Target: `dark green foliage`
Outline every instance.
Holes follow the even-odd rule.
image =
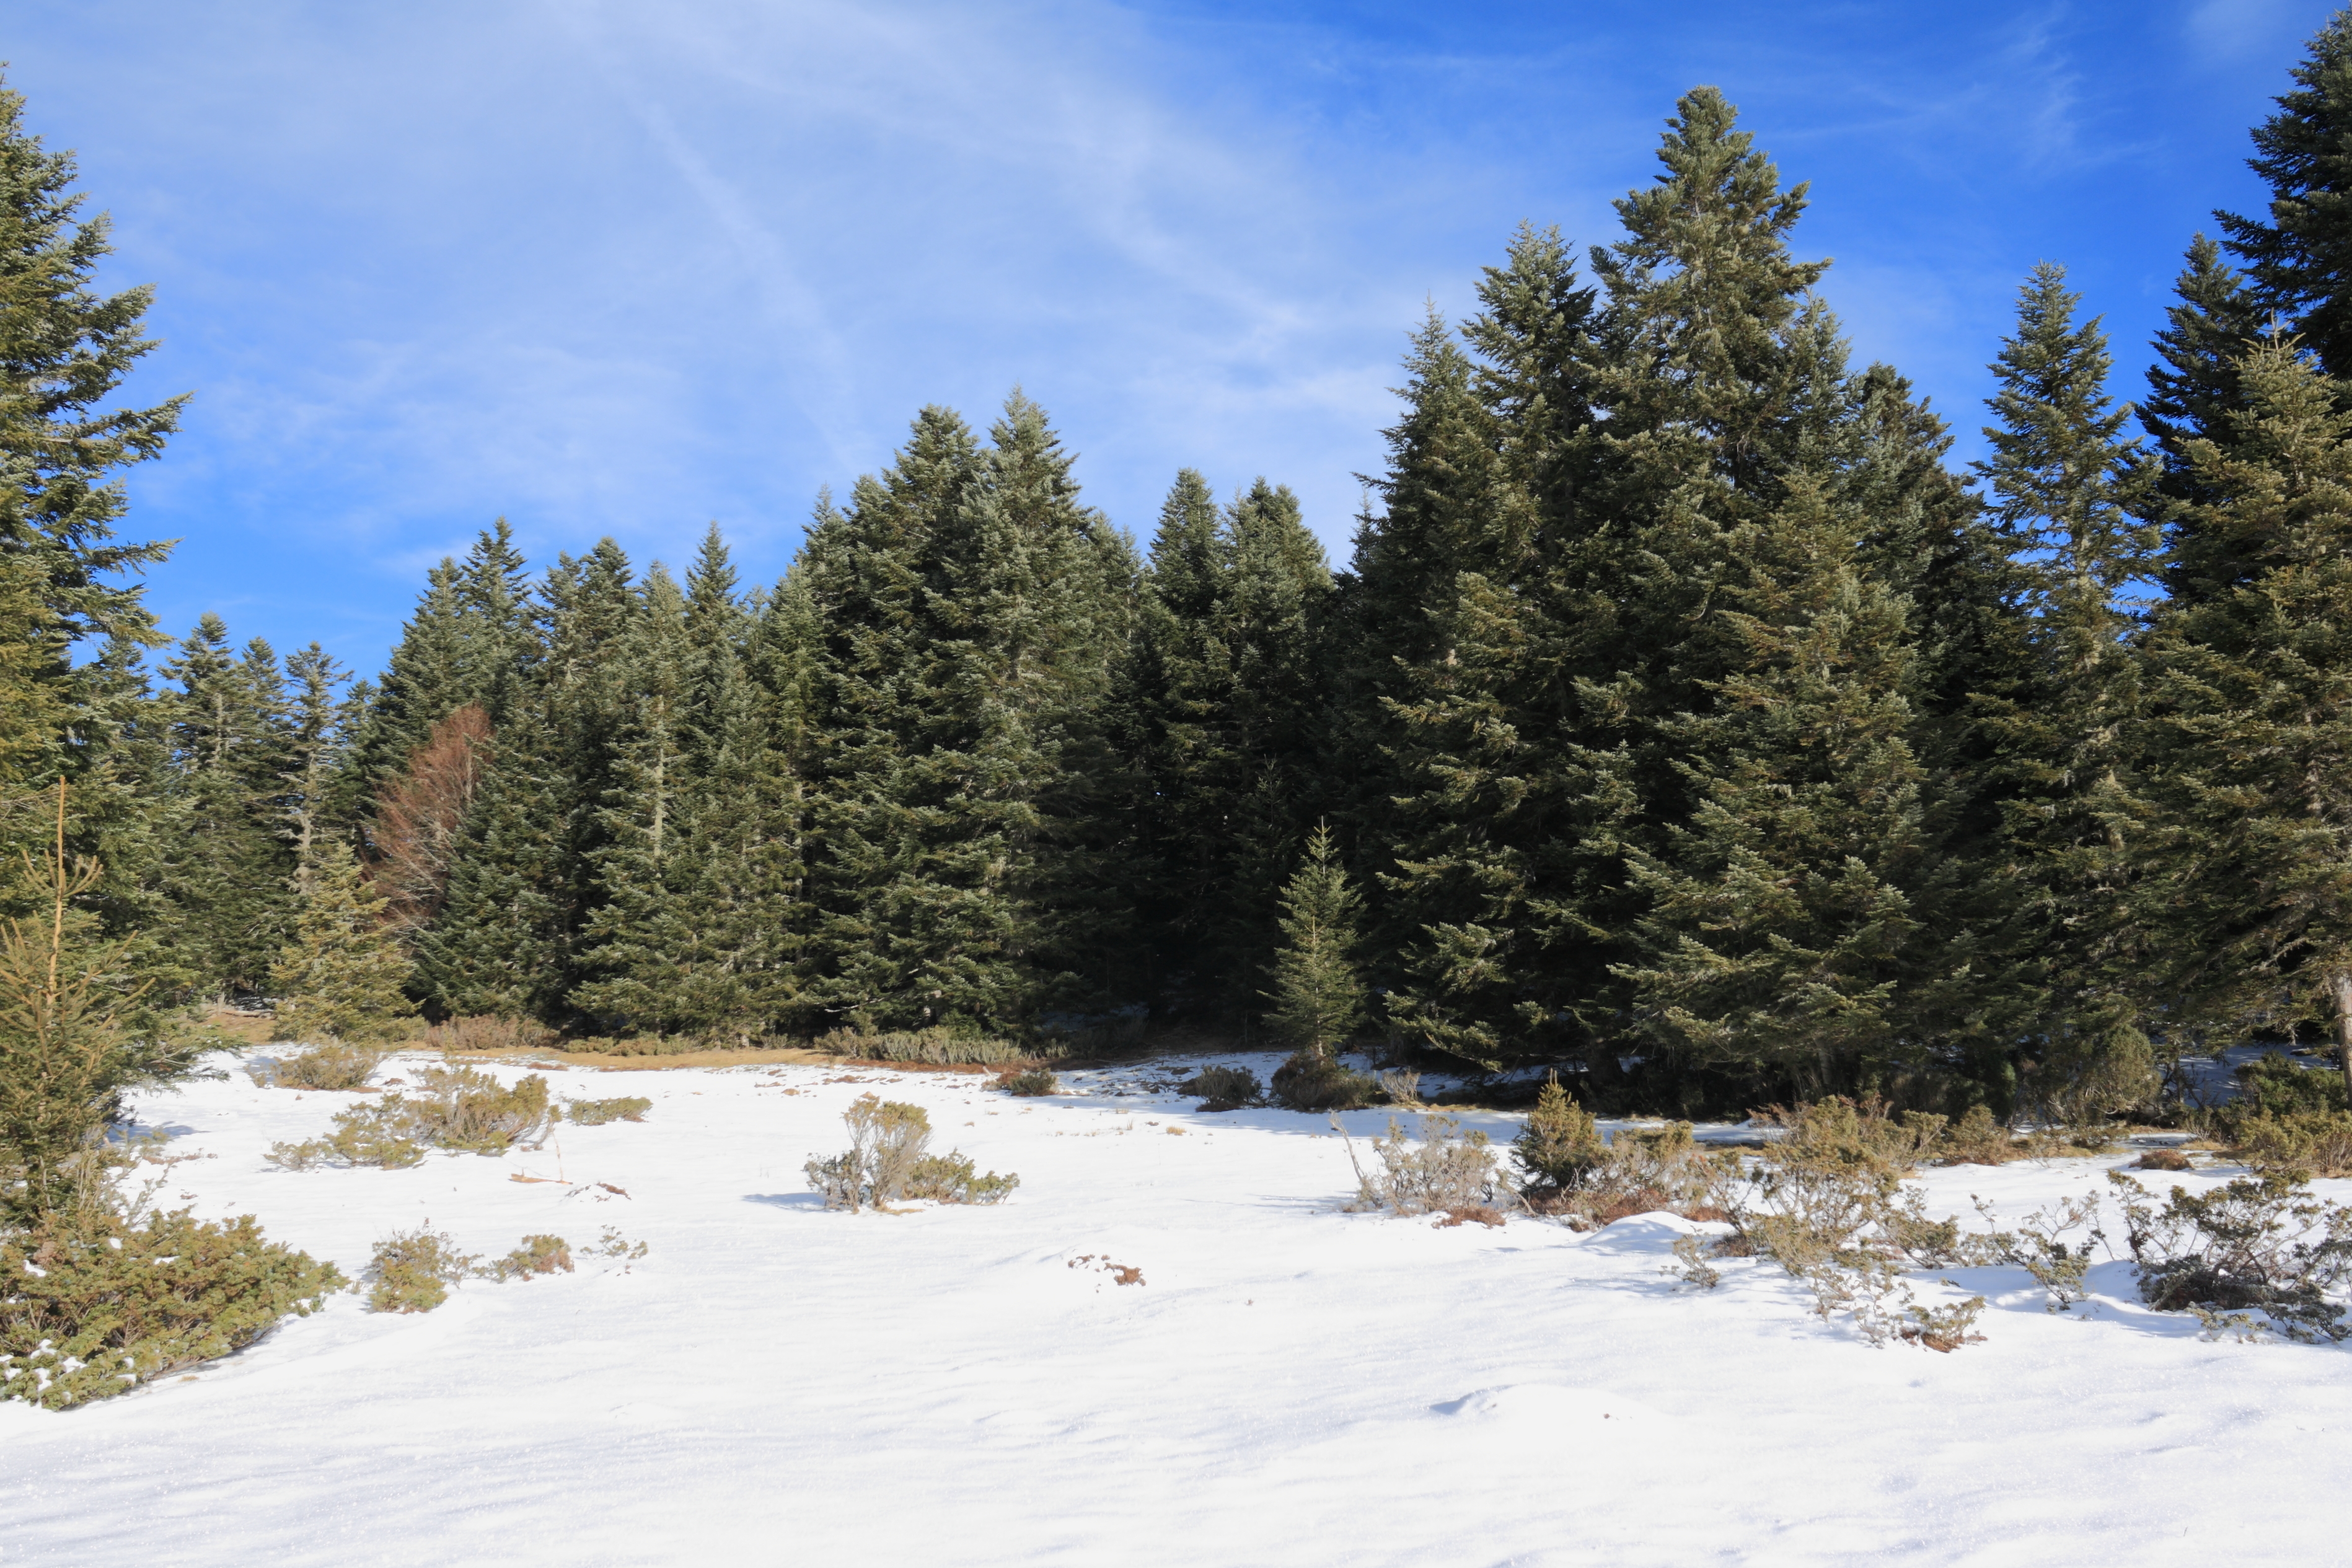
[[[1552,1193],[1564,1193],[1579,1186],[1608,1159],[1608,1145],[1592,1116],[1579,1106],[1559,1083],[1556,1074],[1549,1074],[1520,1134],[1513,1141],[1512,1158],[1529,1184]]]
[[[1202,1102],[1199,1109],[1207,1111],[1226,1111],[1259,1102],[1264,1097],[1264,1089],[1253,1072],[1246,1068],[1219,1066],[1202,1068],[1192,1079],[1178,1086],[1185,1092],[1201,1096]]]
[[[197,1222],[186,1209],[149,1215],[143,1224],[105,1210],[79,1216],[47,1215],[23,1230],[0,1236],[0,1399],[19,1398],[56,1410],[114,1394],[243,1350],[289,1315],[307,1315],[346,1282],[334,1268],[264,1237],[254,1216]]]
[[[992,1086],[1015,1097],[1049,1097],[1058,1092],[1060,1085],[1057,1076],[1050,1070],[1040,1068],[1014,1071],[1009,1070],[1000,1075]]]
[[[2276,99],[2280,110],[2252,132],[2256,153],[2248,165],[2271,189],[2267,212],[2256,217],[2216,212],[2230,250],[2242,261],[2263,310],[2283,312],[2291,327],[2305,337],[2326,374],[2352,376],[2352,295],[2344,285],[2352,273],[2352,16],[2338,12],[2310,41],[2306,58],[2290,72],[2297,87]]]
[[[2200,233],[2192,242],[2176,286],[2179,301],[2167,309],[2167,323],[2153,342],[2160,362],[2148,372],[2150,395],[2137,406],[2140,422],[2163,457],[2164,474],[2158,488],[2168,499],[2187,503],[2206,500],[2197,482],[2188,444],[2200,438],[2227,446],[2231,438],[2231,416],[2244,408],[2236,365],[2264,329],[2266,314],[2243,279],[2221,260],[2219,246]],[[2178,596],[2234,586],[2235,573],[2221,563],[2206,562],[2192,535],[2182,537],[2168,573],[2168,584]]]
[[[1288,1109],[1306,1111],[1355,1110],[1381,1102],[1381,1084],[1368,1074],[1349,1068],[1323,1051],[1304,1047],[1293,1053],[1276,1071],[1269,1085],[1273,1100]]]
[[[2151,645],[2156,666],[2150,788],[2162,802],[2164,832],[2137,857],[2135,906],[2150,938],[2150,965],[2174,1016],[2231,1032],[2333,1015],[2347,1078],[2352,1078],[2352,417],[2336,408],[2333,387],[2287,338],[2258,344],[2240,367],[2248,407],[2234,418],[2231,447],[2199,440],[2189,447],[2199,482],[2212,499],[2196,509],[2196,529],[2248,564],[2248,581],[2208,599],[2167,607]]]
[[[1321,722],[1318,635],[1331,592],[1330,573],[1288,489],[1261,480],[1221,512],[1200,474],[1181,471],[1164,506],[1145,575],[1133,642],[1111,701],[1137,792],[1132,844],[1125,851],[1156,948],[1150,973],[1134,977],[1177,1005],[1226,1016],[1247,1008],[1274,931],[1276,869],[1289,858],[1304,828],[1304,809],[1322,787],[1317,752]]]

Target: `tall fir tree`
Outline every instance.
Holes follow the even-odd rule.
[[[2310,40],[2305,58],[2289,72],[2297,87],[2275,99],[2279,110],[2252,132],[2256,153],[2247,164],[2270,190],[2267,212],[2258,216],[2216,212],[2227,248],[2242,262],[2262,309],[2282,314],[2331,377],[2352,377],[2352,291],[2345,284],[2352,273],[2352,12],[2339,11]]]
[[[2237,372],[2238,363],[2263,329],[2265,311],[2246,281],[2222,260],[2219,245],[2201,233],[2194,237],[2176,286],[2177,302],[2167,308],[2166,323],[2153,341],[2159,363],[2148,372],[2149,395],[2138,407],[2140,423],[2161,457],[2165,470],[2157,489],[2168,500],[2190,504],[2200,500],[2188,447],[2196,439],[2225,443],[2243,400]]]
[[[2201,496],[2195,527],[2248,565],[2244,580],[2206,597],[2163,605],[2153,641],[2156,684],[2149,766],[2165,830],[2142,846],[2133,897],[2169,1023],[2184,1042],[2205,1031],[2227,1037],[2322,1017],[2332,1023],[2347,1086],[2352,1086],[2352,417],[2337,406],[2336,385],[2291,337],[2273,335],[2252,349],[2238,367],[2246,405],[2231,416],[2228,441],[2195,438],[2186,447]]]
[[[2009,782],[2005,841],[2021,882],[2026,912],[2012,976],[2021,986],[2040,983],[2039,1094],[2082,1111],[2130,1101],[2147,1086],[2149,1058],[2142,1007],[2130,976],[2140,962],[2128,923],[2116,921],[2149,808],[2139,789],[2134,748],[2142,666],[2136,642],[2137,616],[2126,596],[2154,570],[2156,459],[2123,434],[2132,409],[2111,405],[2105,387],[2110,361],[2098,321],[2074,321],[2079,298],[2064,287],[2064,269],[2044,262],[2021,289],[2018,326],[1992,367],[1999,389],[1989,404],[2000,422],[1984,432],[1993,455],[1976,467],[1990,493],[1990,512],[2010,544],[2030,619],[2031,672],[2020,691],[1990,695],[1979,705]]]

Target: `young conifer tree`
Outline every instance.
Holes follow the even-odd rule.
[[[2247,406],[2231,419],[2231,441],[2192,440],[2187,448],[2201,494],[2194,527],[2246,564],[2246,580],[2200,600],[2163,606],[2154,643],[2157,686],[2150,765],[2167,830],[2141,854],[2142,875],[2132,891],[2151,961],[2162,970],[2168,1016],[2185,1032],[2200,1025],[2227,1036],[2325,1016],[2333,1022],[2347,1085],[2352,1085],[2352,418],[2337,406],[2336,385],[2292,338],[2275,334],[2254,348],[2239,365]]]
[[[2065,289],[2063,268],[2043,263],[2021,289],[2019,324],[1993,366],[2000,388],[1990,404],[2000,423],[1985,430],[1993,456],[1979,465],[1995,522],[2009,542],[2030,620],[2031,672],[2014,695],[1990,695],[1979,705],[1983,723],[1997,739],[2007,780],[2005,838],[2026,907],[2011,976],[2040,996],[2040,1093],[2084,1112],[2126,1103],[2149,1086],[2149,1048],[2132,977],[2142,963],[2127,923],[2116,920],[2148,817],[2132,745],[2142,687],[2137,616],[2126,595],[2154,569],[2156,459],[2122,434],[2132,409],[2110,405],[2105,384],[2110,362],[2098,321],[2074,321],[2079,297]]]
[[[1271,1034],[1298,1050],[1328,1058],[1352,1037],[1366,1015],[1365,987],[1353,958],[1360,942],[1360,899],[1350,884],[1327,826],[1318,824],[1307,838],[1298,868],[1283,889],[1278,923],[1283,941],[1274,956],[1265,1022]]]
[[[277,1003],[274,1033],[279,1038],[311,1043],[327,1035],[358,1041],[387,1035],[416,1010],[404,993],[411,963],[394,933],[383,924],[384,900],[367,880],[348,842],[333,838],[321,849],[290,936],[271,966],[268,978]]]

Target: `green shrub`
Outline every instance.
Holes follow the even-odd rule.
[[[883,1208],[903,1197],[953,1203],[997,1203],[1018,1184],[1017,1175],[975,1175],[971,1161],[961,1154],[926,1155],[930,1126],[922,1107],[902,1102],[883,1102],[869,1092],[852,1104],[843,1118],[854,1135],[851,1150],[829,1159],[811,1159],[804,1168],[811,1186],[822,1194],[827,1208]]]
[[[247,1066],[248,1076],[258,1085],[311,1090],[343,1091],[361,1089],[395,1048],[351,1043],[331,1037],[289,1058],[271,1059]]]
[[[1483,1131],[1462,1135],[1454,1118],[1432,1114],[1423,1118],[1420,1142],[1409,1142],[1399,1122],[1391,1117],[1386,1135],[1371,1144],[1382,1168],[1378,1175],[1369,1174],[1357,1161],[1352,1140],[1335,1113],[1330,1123],[1344,1138],[1360,1184],[1355,1206],[1410,1215],[1489,1206],[1498,1184],[1495,1155]]]
[[[996,1078],[993,1087],[1015,1097],[1045,1097],[1057,1093],[1060,1086],[1057,1075],[1045,1068],[1030,1068],[1019,1071],[1008,1071]]]
[[[2301,1113],[2342,1113],[2347,1110],[2346,1084],[2340,1071],[2303,1067],[2285,1054],[2273,1050],[2236,1068],[2237,1095],[2222,1108],[2219,1120],[2226,1131],[2234,1132],[2235,1121],[2263,1117],[2282,1118]]]
[[[505,1280],[531,1278],[558,1271],[573,1272],[574,1265],[568,1243],[562,1237],[550,1235],[537,1235],[523,1237],[521,1245],[504,1258],[493,1261],[479,1271],[485,1278]]]
[[[475,1068],[426,1068],[404,1095],[386,1097],[388,1104],[404,1121],[410,1135],[438,1147],[499,1154],[514,1146],[541,1139],[554,1121],[546,1079],[535,1074],[523,1077],[510,1088],[501,1085],[493,1075]]]
[[[1874,1178],[1897,1179],[1914,1173],[1920,1161],[1938,1143],[1948,1119],[1913,1110],[1893,1118],[1885,1101],[1871,1095],[1858,1101],[1842,1097],[1830,1097],[1789,1110],[1775,1106],[1759,1114],[1757,1121],[1783,1129],[1783,1136],[1773,1144],[1772,1163],[1796,1171],[1852,1171]]]
[[[1998,1165],[2039,1152],[2035,1144],[2019,1140],[2010,1128],[1994,1116],[1989,1107],[1980,1104],[1970,1106],[1961,1117],[1944,1130],[1933,1150],[1933,1157],[1943,1163]]]
[[[223,1222],[199,1222],[182,1210],[148,1215],[142,1225],[114,1212],[47,1216],[0,1241],[0,1394],[58,1409],[105,1396],[234,1352],[257,1340],[289,1314],[306,1315],[345,1282],[335,1268],[266,1238],[251,1215]]]
[[[2258,1173],[2301,1180],[2352,1175],[2352,1115],[2340,1110],[2292,1110],[2234,1119],[2233,1152]]]
[[[1589,1175],[1606,1162],[1609,1149],[1594,1118],[1570,1099],[1554,1073],[1549,1074],[1522,1132],[1513,1141],[1512,1159],[1532,1188],[1545,1194],[1562,1194],[1581,1186]]]
[[[616,1227],[608,1225],[604,1227],[596,1244],[580,1249],[582,1257],[621,1260],[626,1262],[643,1258],[648,1253],[648,1244],[641,1240],[633,1243],[627,1240]]]
[[[957,1037],[942,1026],[909,1033],[863,1033],[850,1029],[836,1029],[815,1040],[814,1048],[822,1052],[868,1060],[942,1065],[1008,1066],[1023,1063],[1034,1053],[1003,1039]]]
[[[1202,1069],[1192,1079],[1178,1086],[1182,1091],[1200,1096],[1203,1101],[1199,1110],[1213,1112],[1221,1112],[1256,1103],[1263,1098],[1262,1087],[1253,1072],[1246,1068],[1223,1066],[1213,1066]]]
[[[2188,1310],[2200,1317],[2210,1336],[2230,1330],[2250,1338],[2271,1326],[2303,1342],[2352,1339],[2352,1328],[2340,1322],[2346,1309],[2330,1296],[2352,1271],[2352,1209],[2312,1198],[2300,1180],[2273,1177],[2235,1180],[2199,1196],[2174,1186],[2161,1207],[2137,1181],[2120,1172],[2110,1172],[2125,1212],[2128,1245],[2138,1268],[2142,1299],[2158,1310]]]
[[[288,1170],[301,1171],[323,1165],[344,1167],[406,1168],[423,1161],[425,1147],[397,1131],[397,1118],[385,1115],[391,1105],[377,1103],[352,1107],[336,1114],[332,1131],[324,1138],[273,1144],[265,1159]]]
[[[654,1102],[646,1097],[622,1097],[598,1100],[571,1100],[564,1102],[562,1111],[562,1119],[582,1126],[602,1125],[615,1121],[642,1121]]]
[[[448,1286],[474,1271],[478,1258],[457,1251],[449,1236],[432,1230],[428,1222],[413,1231],[398,1232],[375,1245],[365,1278],[372,1285],[367,1299],[370,1309],[379,1312],[417,1313],[430,1310],[446,1301]]]
[[[907,1198],[949,1204],[991,1205],[1000,1203],[1020,1184],[1017,1174],[977,1173],[972,1159],[954,1151],[945,1155],[927,1155],[916,1162],[909,1171],[903,1195]]]
[[[1276,1070],[1271,1086],[1274,1100],[1287,1108],[1303,1111],[1355,1110],[1377,1103],[1381,1086],[1370,1076],[1349,1068],[1320,1050],[1302,1047]]]

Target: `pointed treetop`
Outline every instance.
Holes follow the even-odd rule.
[[[2310,41],[2305,58],[2289,73],[2299,87],[2275,99],[2280,110],[2251,132],[2256,151],[2248,166],[2266,183],[2273,194],[2266,219],[2216,211],[2229,249],[2244,262],[2264,306],[2286,313],[2330,375],[2352,375],[2352,10],[2337,12]]]

